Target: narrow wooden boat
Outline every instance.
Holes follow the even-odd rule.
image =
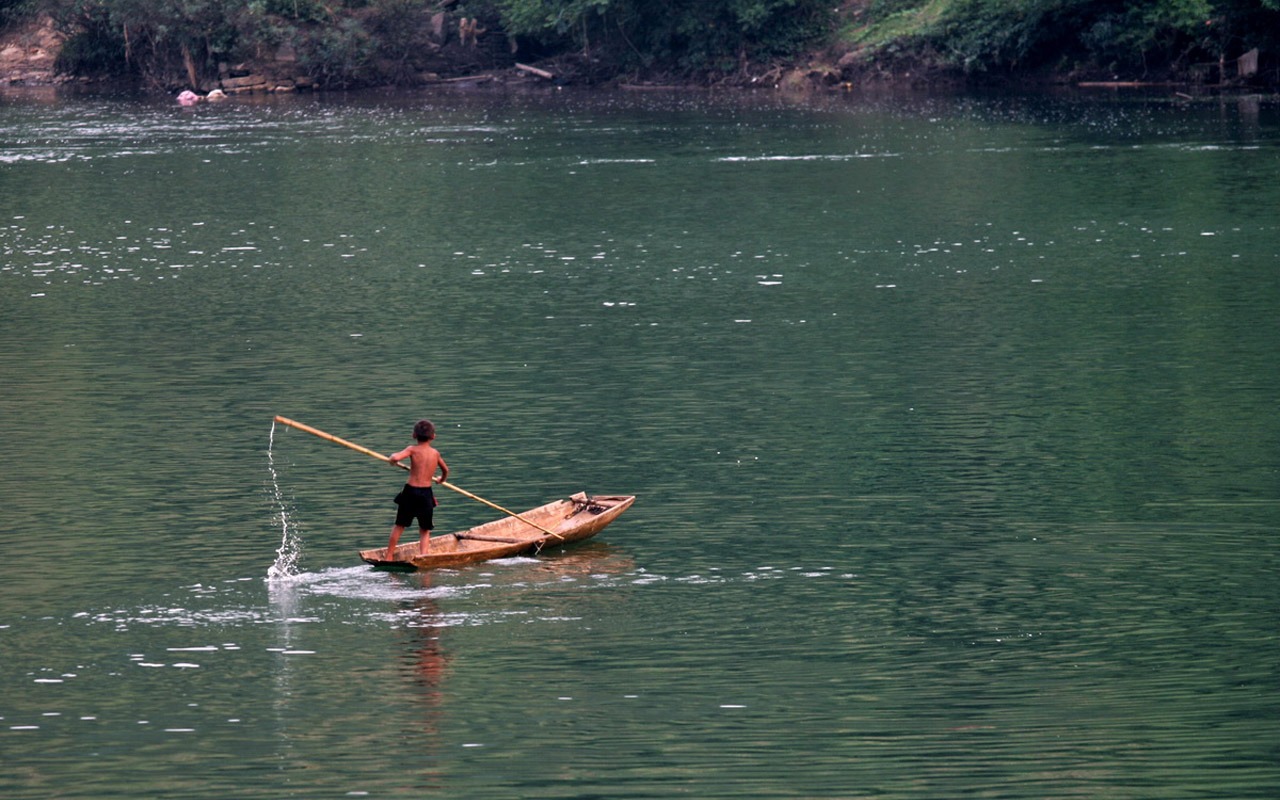
[[[558,500],[521,513],[522,520],[510,515],[461,532],[431,537],[429,553],[420,555],[417,540],[398,545],[393,556],[389,558],[386,547],[360,551],[361,560],[380,568],[403,570],[425,570],[538,552],[545,548],[589,538],[607,526],[634,502],[635,496],[619,495],[590,495],[580,492],[566,499]],[[406,531],[406,538],[414,532]]]

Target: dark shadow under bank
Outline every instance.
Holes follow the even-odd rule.
[[[217,103],[201,102],[192,110],[230,107],[287,105],[299,103],[410,106],[438,103],[454,106],[486,106],[501,105],[576,108],[604,105],[616,108],[675,109],[694,106],[726,109],[809,108],[819,110],[853,105],[882,104],[899,108],[943,98],[1000,99],[1034,98],[1060,100],[1170,103],[1177,105],[1244,103],[1263,109],[1280,108],[1280,91],[1238,87],[1221,88],[1172,83],[1123,82],[1079,84],[1021,81],[975,83],[956,80],[926,80],[913,76],[836,85],[738,86],[604,84],[592,86],[556,85],[541,81],[513,80],[459,81],[426,86],[312,90],[303,92],[239,94]],[[27,85],[0,84],[0,105],[11,103],[55,104],[66,101],[112,101],[178,107],[174,95],[152,91],[134,82],[115,80]]]
[[[1280,99],[1280,87],[1245,85],[1218,86],[1170,81],[1065,81],[1034,79],[970,80],[944,73],[878,74],[848,81],[793,80],[770,84],[633,83],[618,81],[595,84],[561,83],[504,71],[411,86],[387,86],[242,93],[219,98],[222,104],[253,105],[302,100],[325,102],[356,102],[385,101],[397,98],[419,101],[436,97],[462,103],[471,98],[487,102],[507,96],[554,104],[557,98],[607,97],[610,103],[627,102],[648,106],[710,98],[733,102],[820,106],[855,99],[880,99],[934,96],[991,96],[1016,95],[1161,100],[1182,103],[1218,102],[1248,97],[1267,105]],[[178,93],[157,91],[136,80],[115,79],[9,83],[0,79],[0,101],[54,102],[77,98],[149,100],[177,104]],[[211,95],[198,95],[194,105],[215,105]]]

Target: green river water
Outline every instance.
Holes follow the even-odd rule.
[[[452,95],[322,95],[197,107],[119,97],[0,94],[0,798],[52,798],[1273,798],[1280,795],[1280,323],[1280,103],[1273,98],[1177,99],[1118,95],[786,98],[463,93]],[[637,505],[589,544],[429,575],[367,569],[355,551],[385,544],[402,475],[377,461],[271,422],[278,413],[386,453],[408,445],[414,420],[431,417],[454,484],[518,510],[581,490],[638,495]],[[494,518],[492,510],[440,490],[440,533]]]

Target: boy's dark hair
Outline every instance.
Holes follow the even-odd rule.
[[[419,442],[425,442],[434,439],[436,431],[434,425],[430,420],[422,419],[415,424],[413,431],[414,438]]]

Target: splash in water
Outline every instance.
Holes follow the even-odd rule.
[[[279,524],[281,532],[281,540],[274,563],[268,569],[267,577],[269,581],[288,581],[297,575],[297,564],[301,555],[301,540],[296,530],[296,526],[291,524],[289,505],[280,488],[277,470],[274,461],[274,442],[275,424],[273,420],[269,439],[268,456],[268,467],[270,475],[270,492],[276,512],[274,518]]]

